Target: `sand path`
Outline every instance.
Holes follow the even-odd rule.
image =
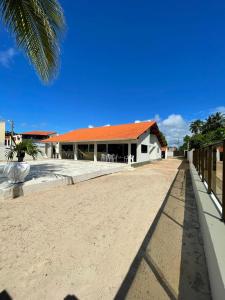
[[[119,288],[143,240],[161,205],[176,174],[181,161],[177,159],[170,159],[141,167],[136,169],[98,178],[71,186],[62,187],[11,200],[0,202],[0,291],[5,289],[13,299],[18,300],[30,299],[34,300],[45,299],[63,299],[68,295],[74,295],[80,299],[113,299]]]

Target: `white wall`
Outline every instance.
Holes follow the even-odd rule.
[[[0,144],[2,147],[5,143],[5,121],[0,121]]]
[[[161,157],[161,146],[156,136],[152,134],[150,134],[150,130],[147,130],[145,133],[140,136],[138,141],[137,148],[137,162],[142,162],[151,160],[160,159]],[[147,145],[148,149],[147,148],[147,153],[141,153],[141,147],[142,143],[143,145]]]
[[[150,134],[150,159],[160,159],[161,157],[161,144],[160,144],[158,139],[156,135]]]
[[[193,150],[189,150],[191,151],[187,151],[187,158],[190,163],[193,163]]]
[[[167,153],[167,157],[173,157],[174,156],[174,152],[172,151],[168,151]]]
[[[4,145],[0,145],[0,161],[6,161],[6,155],[5,157],[6,151],[6,147]]]

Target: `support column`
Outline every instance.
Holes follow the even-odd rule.
[[[217,148],[216,153],[216,158],[217,162],[220,161],[220,153],[219,148]]]
[[[166,147],[165,152],[165,159],[167,159],[167,151],[168,151]]]
[[[53,143],[50,143],[50,158],[53,158]],[[48,150],[49,152],[49,149]]]
[[[75,142],[74,145],[74,160],[78,160],[78,146]]]
[[[131,143],[128,143],[128,164],[131,164]]]
[[[62,159],[62,147],[61,143],[58,144],[59,154],[59,159]]]
[[[45,143],[45,156],[48,157],[48,150],[47,143]]]
[[[94,143],[94,162],[97,162],[97,143]]]

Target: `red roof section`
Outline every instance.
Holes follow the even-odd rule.
[[[36,135],[45,136],[57,133],[54,131],[31,131],[29,132],[23,132],[22,135]]]
[[[152,127],[154,127],[154,134],[158,135],[159,131],[157,124],[154,120],[149,122],[144,122],[128,124],[117,125],[113,126],[109,126],[89,128],[85,128],[72,131],[67,133],[52,137],[48,139],[44,140],[44,142],[72,142],[99,141],[122,140],[131,140],[136,139],[147,130]]]

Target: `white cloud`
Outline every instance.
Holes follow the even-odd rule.
[[[185,122],[182,116],[180,115],[173,114],[169,116],[168,117],[168,118],[162,121],[162,125],[167,126],[165,127],[170,127],[174,128],[175,126],[178,127],[183,127],[185,123]]]
[[[153,121],[150,119],[147,120],[135,120],[134,123],[147,122]]]
[[[16,54],[16,52],[14,48],[10,48],[4,51],[0,51],[0,64],[5,67],[9,67],[9,66],[13,59]]]
[[[215,108],[213,112],[215,113],[216,112],[220,112],[225,114],[225,106],[219,106]]]
[[[187,134],[189,134],[189,122],[184,119],[180,114],[173,114],[169,115],[166,119],[161,119],[160,115],[156,114],[152,119],[144,120],[137,120],[133,123],[137,123],[144,122],[154,120],[156,121],[158,125],[160,130],[164,133],[168,142],[169,146],[177,146],[182,144],[183,142],[183,137]]]
[[[104,127],[112,126],[110,125],[112,124],[108,124],[104,125]]]
[[[88,125],[88,128],[94,128],[94,126],[92,125]]]
[[[172,146],[177,146],[182,144],[183,142],[183,137],[187,134],[189,133],[189,122],[184,119],[180,114],[171,114],[165,119],[157,123],[160,129],[164,134],[165,135],[169,145]]]

